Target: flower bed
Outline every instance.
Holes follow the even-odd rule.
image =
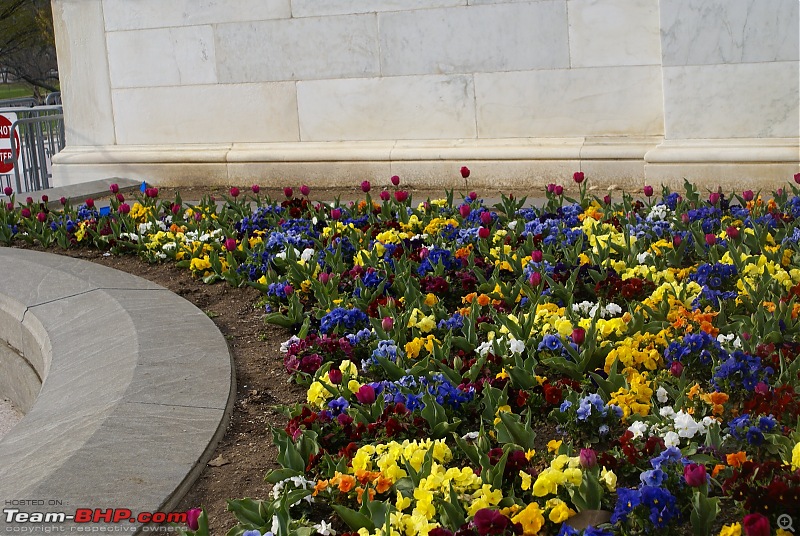
[[[131,206],[115,189],[110,208],[99,210],[93,202],[52,212],[32,200],[0,209],[0,241],[72,247],[90,245],[118,253],[135,253],[153,262],[174,261],[205,281],[255,286],[262,292],[268,320],[293,330],[282,349],[288,377],[307,387],[307,403],[285,408],[288,423],[273,432],[282,468],[266,476],[274,485],[271,498],[229,501],[238,522],[231,535],[356,533],[366,535],[635,534],[656,531],[704,534],[788,534],[800,520],[800,359],[796,359],[800,346],[800,191],[793,185],[768,197],[752,192],[702,195],[687,183],[682,194],[646,187],[640,200],[625,195],[620,202],[588,196],[582,173],[575,173],[578,195],[572,200],[559,185],[549,185],[542,207],[506,197],[490,208],[476,194],[414,203],[397,178],[373,200],[369,182],[361,184],[365,199],[352,205],[311,203],[305,185],[298,196],[287,187],[282,203],[262,198],[256,185],[245,195],[234,187],[220,204],[208,198],[196,205],[161,200],[151,187]],[[195,511],[187,534],[206,534],[204,515]]]

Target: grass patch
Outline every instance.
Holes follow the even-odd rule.
[[[8,84],[0,84],[0,100],[7,99],[30,97],[33,95],[33,91],[31,87],[22,83],[10,83]]]

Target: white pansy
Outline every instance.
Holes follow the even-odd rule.
[[[507,223],[507,227],[512,230],[514,230],[516,227],[518,222],[516,221],[510,221]]]
[[[323,519],[319,524],[315,524],[314,527],[318,534],[320,534],[323,536],[336,536],[337,532],[331,527],[333,526],[329,524]]]
[[[475,431],[472,432],[469,432],[462,436],[462,439],[466,441],[467,440],[474,440],[478,438],[481,432]]]
[[[305,248],[302,253],[301,255],[301,259],[306,262],[307,262],[313,258],[315,251],[313,248]]]
[[[488,341],[481,343],[476,350],[481,357],[485,357],[491,351],[493,346],[491,341]]]
[[[675,447],[679,446],[680,442],[680,438],[676,432],[670,431],[665,434],[664,439],[665,446],[670,447],[676,446]]]
[[[661,416],[666,418],[670,418],[674,417],[675,413],[674,409],[670,406],[666,406],[661,408],[659,412]]]
[[[294,335],[280,345],[280,351],[283,353],[288,353],[288,349],[294,344],[300,341],[300,339],[295,335]]]
[[[525,344],[523,341],[512,339],[509,344],[510,349],[512,353],[521,354],[525,349]]]
[[[657,399],[659,403],[663,404],[667,402],[668,400],[668,395],[666,389],[662,386],[660,387],[659,387],[656,393]]]
[[[636,421],[628,427],[628,431],[632,433],[634,438],[641,438],[647,432],[648,426],[644,421]]]
[[[706,433],[706,427],[701,423],[696,422],[691,415],[690,415],[682,410],[673,416],[675,429],[680,437],[693,438],[697,433]]]
[[[651,256],[649,252],[644,252],[637,254],[637,262],[640,264],[645,264],[650,256]]]

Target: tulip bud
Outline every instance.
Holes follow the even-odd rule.
[[[476,200],[478,196],[476,192],[475,191],[471,191],[468,195],[468,196],[471,201],[475,201]]]
[[[707,233],[705,236],[705,241],[707,245],[712,246],[716,244],[717,238],[715,234],[711,233]]]
[[[67,204],[67,198],[62,196],[60,199],[60,203],[62,206]]]
[[[286,198],[291,199],[293,195],[293,189],[289,187],[285,187],[283,191]]]
[[[116,200],[120,203],[124,202],[125,200],[125,198],[123,194],[121,193],[117,193],[116,196]]]
[[[34,201],[32,197],[28,196],[26,199],[26,204],[30,205],[33,204]]]
[[[553,193],[556,185],[552,183],[546,185],[546,191],[549,193]]]
[[[380,199],[383,201],[388,201],[390,198],[391,197],[389,192],[385,190],[384,190],[380,192]]]
[[[683,224],[688,224],[690,221],[689,215],[685,213],[681,214],[681,220]]]
[[[130,211],[130,206],[125,203],[121,203],[118,208],[118,212],[122,214],[128,214]]]
[[[109,191],[110,189],[111,193],[116,194],[119,192],[119,188],[118,184],[114,183],[109,186]]]
[[[47,203],[49,200],[49,196],[45,194],[41,196],[41,202],[43,203]]]
[[[542,280],[542,275],[538,272],[533,272],[529,277],[529,281],[532,286],[537,287],[539,286]]]
[[[5,205],[6,206],[6,210],[10,212],[14,210],[14,206],[12,202],[11,204],[10,202]]]
[[[331,219],[336,220],[340,219],[341,215],[342,214],[340,209],[338,208],[334,208],[330,210]]]
[[[326,272],[321,272],[318,277],[318,280],[323,284],[327,284],[330,279],[330,275]]]
[[[255,184],[251,186],[251,189],[252,193],[257,194],[261,193],[260,192],[260,186],[256,184]]]
[[[462,178],[466,179],[467,178],[470,176],[470,171],[468,167],[464,166],[462,166],[460,170],[460,171]]]
[[[328,375],[329,379],[333,385],[337,385],[341,384],[343,376],[342,371],[336,368],[333,368],[328,371]]]
[[[561,196],[563,193],[563,186],[559,185],[555,185],[554,190],[555,195]]]
[[[283,290],[286,295],[286,296],[290,296],[293,294],[294,290],[292,286],[287,284],[288,285],[285,285]]]
[[[543,254],[541,250],[533,250],[531,253],[531,260],[534,262],[541,262],[543,258]]]
[[[784,192],[783,188],[778,188],[775,193],[779,197],[783,196],[783,192]]]
[[[573,330],[571,337],[574,343],[580,346],[584,343],[585,339],[586,332],[584,328],[578,327]]]
[[[707,482],[707,474],[705,466],[701,464],[690,463],[684,467],[684,479],[689,487],[699,487],[703,485]]]
[[[800,173],[796,173],[795,175],[794,173],[794,181],[799,184],[800,184]]]
[[[478,233],[479,238],[484,239],[488,238],[490,235],[490,231],[489,229],[485,227],[480,227]]]
[[[408,192],[399,190],[394,192],[394,196],[397,202],[405,202],[408,198]]]
[[[489,225],[492,221],[492,215],[489,211],[485,211],[481,213],[480,218],[483,225]]]
[[[187,511],[187,525],[190,530],[195,531],[199,529],[199,525],[198,520],[202,513],[202,510],[199,508],[193,508]]]
[[[396,175],[392,176],[391,179],[390,178],[392,185],[397,186],[399,185],[400,181],[400,177]]]
[[[652,196],[654,192],[653,187],[649,185],[645,185],[647,186],[644,186],[643,191],[644,195],[648,197]]]
[[[462,218],[467,218],[472,210],[468,204],[464,204],[459,206],[459,212]]]
[[[739,235],[739,231],[736,227],[732,226],[728,226],[726,229],[726,235],[731,239],[737,239]]]
[[[389,331],[393,329],[394,321],[395,320],[391,317],[386,317],[382,318],[381,326],[384,331]]]
[[[85,205],[90,209],[94,207],[94,201],[92,198],[88,198],[87,200],[86,198]]]
[[[39,212],[36,217],[37,219],[40,223],[44,223],[46,221],[47,217],[47,215],[43,212]]]
[[[237,244],[236,239],[232,238],[227,238],[224,243],[224,246],[227,251],[233,251],[237,248]]]
[[[715,205],[719,202],[720,198],[720,194],[717,192],[711,192],[709,196],[709,203],[713,205]]]
[[[307,198],[308,194],[309,196],[310,190],[309,186],[305,185],[302,185],[300,188],[301,195],[306,196]]]
[[[31,216],[31,212],[29,208],[25,207],[26,208],[22,208],[20,213],[23,218],[30,218]]]
[[[361,188],[362,192],[367,193],[370,191],[371,187],[371,185],[369,181],[366,180],[361,183]]]
[[[753,200],[754,198],[754,192],[751,190],[747,190],[743,192],[742,193],[742,197],[744,201],[748,202]]]
[[[362,404],[371,404],[375,402],[376,398],[376,394],[374,388],[370,385],[362,385],[356,393],[354,393],[357,400]]]
[[[171,209],[172,214],[176,216],[178,215],[181,209],[181,206],[177,204],[172,204]]]
[[[6,186],[3,191],[6,196],[10,196],[13,194],[13,190],[10,186]]]
[[[575,183],[579,184],[583,182],[585,178],[585,176],[583,172],[575,172],[573,175],[573,179]]]
[[[673,238],[673,246],[676,247],[680,246],[681,242],[682,244],[682,239],[680,235],[675,235]]]
[[[593,467],[597,465],[597,458],[595,450],[591,449],[581,449],[579,456],[579,462],[582,467],[588,469]]]
[[[610,205],[612,200],[610,195],[605,195],[603,199],[603,201],[606,205]]]
[[[677,361],[673,361],[670,366],[670,373],[675,377],[680,377],[683,371],[683,366],[681,362]]]
[[[230,195],[235,198],[239,196],[240,192],[238,188],[236,187],[231,187],[229,191]]]

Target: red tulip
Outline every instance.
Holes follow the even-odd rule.
[[[677,361],[673,361],[670,367],[670,373],[675,377],[680,377],[684,368],[681,362]]]
[[[118,212],[122,214],[128,214],[130,211],[130,206],[125,203],[121,203],[118,208]]]
[[[394,192],[394,196],[397,202],[404,202],[408,199],[408,195],[409,195],[407,191],[401,191],[399,190]]]
[[[794,181],[799,184],[800,184],[800,173],[796,173],[795,175],[794,173]]]
[[[746,536],[771,536],[771,531],[769,519],[760,513],[752,513],[744,516],[743,525]]]
[[[380,194],[380,199],[383,201],[387,201],[389,200],[391,196],[389,192],[385,190],[382,190]]]
[[[336,368],[331,368],[328,373],[329,378],[332,384],[337,385],[341,384],[343,378],[343,374],[340,370]]]
[[[459,206],[459,212],[462,217],[463,218],[467,218],[471,212],[471,208],[468,204],[464,204]]]
[[[542,275],[538,272],[533,272],[529,277],[529,281],[532,286],[536,287],[540,284],[542,280]]]
[[[571,337],[574,343],[580,346],[584,343],[585,339],[586,332],[584,328],[578,327],[573,330]]]
[[[475,201],[476,200],[478,196],[476,192],[472,191],[468,194],[468,196],[471,201]]]
[[[578,184],[582,183],[584,181],[585,177],[584,173],[582,172],[575,172],[573,175],[573,180]]]
[[[231,187],[229,191],[231,197],[238,197],[240,193],[239,189],[236,187]]]
[[[10,196],[13,194],[13,190],[10,186],[6,186],[3,191],[6,196]]]
[[[309,196],[310,190],[309,186],[305,185],[302,185],[300,188],[301,195],[306,196],[307,198],[308,194]]]
[[[367,193],[370,191],[371,187],[371,185],[369,181],[366,180],[361,183],[361,188],[362,192]]]
[[[691,487],[697,487],[701,486],[707,482],[707,472],[705,466],[701,464],[690,463],[684,467],[684,478],[687,484]]]
[[[489,229],[485,227],[480,227],[478,233],[479,238],[484,239],[488,238],[490,235],[490,231]]]
[[[384,331],[389,331],[394,328],[393,327],[394,323],[394,319],[391,317],[386,317],[382,318],[381,326]]]
[[[259,194],[260,192],[260,186],[256,184],[255,184],[251,186],[251,191],[255,194]]]
[[[712,233],[707,233],[705,236],[705,240],[707,245],[711,246],[716,244],[716,239],[717,241],[716,235]]]
[[[62,206],[67,204],[67,198],[62,196],[60,199],[60,203]]]
[[[739,231],[736,227],[732,226],[728,226],[726,229],[726,233],[728,237],[735,240],[739,235]]]
[[[286,198],[291,199],[293,195],[293,189],[289,187],[285,187],[283,191]]]
[[[466,179],[467,178],[470,176],[470,171],[468,167],[464,166],[462,166],[460,170],[460,171],[462,178]]]
[[[720,199],[720,194],[717,192],[711,192],[709,196],[709,203],[715,206]]]
[[[395,175],[391,177],[390,182],[391,180],[392,185],[397,186],[399,185],[400,181],[400,177],[396,175]]]
[[[49,196],[45,194],[41,196],[41,202],[46,203],[49,201]]]
[[[597,458],[595,450],[591,449],[581,449],[579,455],[579,462],[582,467],[587,468],[591,468],[597,465]]]
[[[26,207],[21,209],[21,216],[24,218],[30,218],[31,216],[31,212],[29,208]]]
[[[37,217],[37,219],[40,223],[44,223],[46,221],[47,217],[47,215],[43,212],[39,212],[36,217]]]
[[[374,388],[370,385],[362,385],[356,393],[354,393],[357,400],[362,404],[371,404],[375,402],[376,398],[376,394]]]
[[[341,210],[337,208],[332,208],[330,214],[332,219],[334,220],[338,220],[341,216]]]
[[[227,238],[224,243],[224,246],[227,251],[233,251],[237,248],[237,244],[236,239],[232,238]]]
[[[113,193],[115,194],[119,192],[119,188],[118,184],[114,183],[109,186],[109,190]]]
[[[753,200],[754,198],[754,192],[751,190],[747,190],[742,193],[742,197],[744,201],[748,202]]]
[[[561,196],[563,193],[563,186],[559,185],[555,185],[553,190],[556,195]]]
[[[603,199],[603,201],[606,205],[610,205],[612,200],[610,195],[605,195]]]
[[[647,186],[644,186],[643,191],[644,195],[648,197],[652,196],[654,192],[653,189],[653,187],[649,185],[645,185]]]
[[[541,262],[543,258],[543,254],[541,250],[533,250],[531,253],[531,260],[534,262]]]
[[[187,525],[190,530],[195,531],[199,529],[199,525],[198,520],[202,513],[202,510],[199,508],[193,508],[187,511]]]

